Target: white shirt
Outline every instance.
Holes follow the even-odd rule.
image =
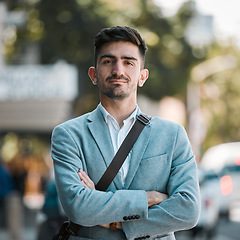
[[[134,124],[136,119],[136,117],[138,110],[138,106],[136,106],[136,108],[132,114],[126,119],[123,121],[123,125],[120,129],[120,127],[118,123],[107,111],[100,103],[100,109],[108,126],[115,155],[127,135],[130,130]],[[130,152],[119,171],[123,183],[124,185],[125,181],[129,168],[130,162],[130,156],[131,152]]]

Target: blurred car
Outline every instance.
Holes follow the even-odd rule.
[[[236,165],[236,159],[238,159],[239,161],[240,156],[240,142],[231,142],[229,143],[225,143],[214,146],[210,148],[204,153],[202,157],[199,165],[202,169],[209,170],[214,170],[219,172],[227,165],[232,164]]]
[[[240,204],[240,142],[231,142],[229,143],[225,143],[209,148],[204,154],[201,160],[199,165],[203,170],[208,171],[215,171],[219,177],[219,182],[220,192],[218,196],[219,198],[219,206],[221,215],[230,215],[230,209],[232,213],[232,205],[237,206],[239,201]]]
[[[196,227],[191,230],[192,232],[192,238],[194,238],[199,235],[205,235],[205,239],[210,239],[214,236],[218,223],[220,211],[219,213],[219,194],[221,194],[220,185],[219,179],[220,179],[216,172],[212,171],[207,171],[199,168],[198,170],[200,191],[201,195],[201,206],[200,217]]]
[[[234,163],[230,164],[227,164],[222,170],[222,178],[228,179],[228,182],[224,184],[226,184],[225,188],[222,187],[223,193],[227,194],[228,198],[227,197],[228,204],[227,202],[229,219],[235,221],[240,221],[240,157],[236,157]],[[228,161],[231,162],[233,161]]]

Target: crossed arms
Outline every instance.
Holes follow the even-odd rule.
[[[147,199],[148,203],[148,207],[150,207],[152,206],[160,203],[167,199],[168,199],[168,195],[166,194],[155,191],[146,191]],[[87,188],[91,189],[91,190],[95,189],[95,185],[88,175],[81,169],[80,169],[78,173],[78,175],[80,178],[82,182],[84,187]],[[110,224],[102,224],[101,226],[108,228],[110,227]],[[117,222],[117,228],[122,228],[120,222]]]
[[[168,199],[168,195],[166,194],[155,191],[146,191],[147,198],[148,202],[148,207],[150,207],[152,206],[160,203],[167,199]],[[84,186],[85,187],[91,189],[95,189],[95,185],[91,179],[89,177],[83,170],[79,170],[78,174]]]

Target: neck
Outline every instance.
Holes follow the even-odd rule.
[[[131,101],[131,102],[123,100],[115,100],[109,99],[111,100],[105,99],[101,99],[101,103],[106,110],[107,110],[109,114],[111,114],[118,123],[121,128],[123,125],[123,121],[129,117],[133,112],[136,108],[136,101]]]

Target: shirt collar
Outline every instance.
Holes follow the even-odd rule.
[[[108,124],[108,118],[111,118],[115,120],[116,121],[112,115],[108,113],[106,109],[103,107],[101,103],[99,104],[99,108],[102,113],[106,123]],[[126,119],[125,118],[124,123],[126,120],[130,120],[130,119],[134,118],[135,121],[136,117],[140,110],[139,109],[138,105],[136,105],[136,107],[132,114]]]

